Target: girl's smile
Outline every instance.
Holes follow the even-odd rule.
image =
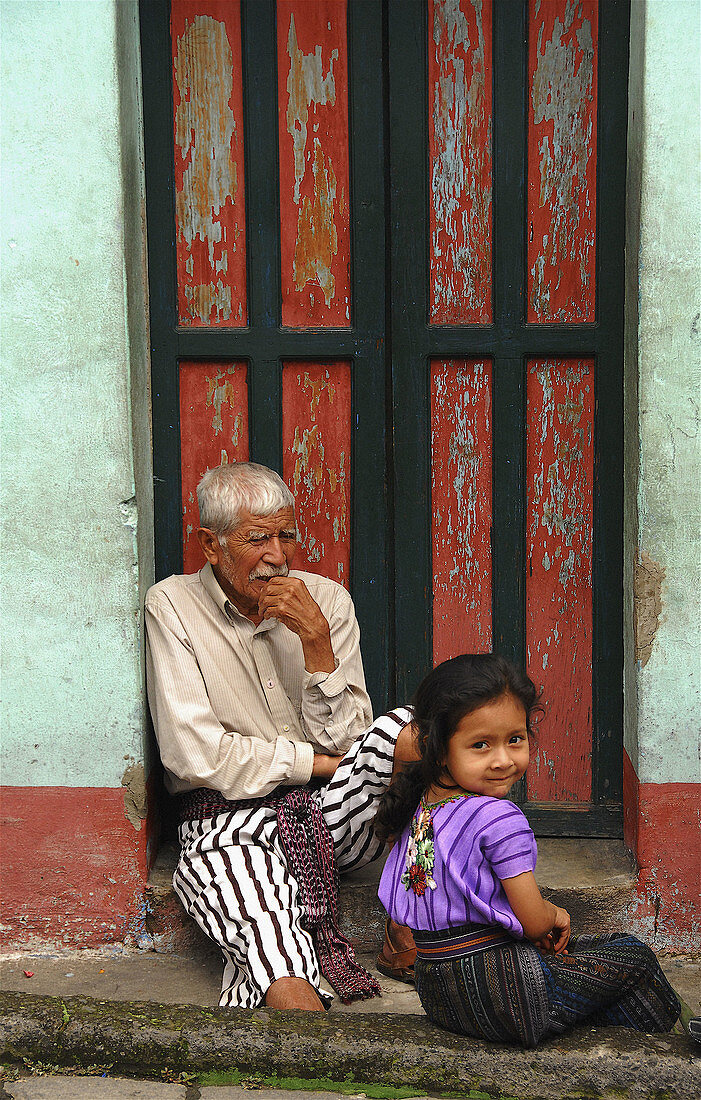
[[[506,797],[513,786],[525,774],[529,761],[529,745],[525,707],[511,694],[504,695],[471,711],[461,719],[449,741],[440,786],[430,791],[434,798],[444,798],[446,791],[462,789],[471,793],[501,798]]]

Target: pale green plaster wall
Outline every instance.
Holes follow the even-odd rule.
[[[2,27],[2,398],[3,646],[2,783],[17,785],[119,786],[127,764],[144,759],[145,714],[142,677],[139,587],[150,580],[147,368],[140,233],[143,195],[139,150],[138,41],[135,4],[120,0],[50,3],[17,0],[0,4]],[[137,447],[132,441],[132,401]]]
[[[701,508],[700,400],[701,396],[701,94],[701,9],[696,0],[632,0],[628,218],[627,357],[627,611],[627,749],[642,782],[700,782],[699,731],[701,723],[701,541],[699,535]]]

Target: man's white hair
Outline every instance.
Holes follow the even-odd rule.
[[[197,486],[197,494],[201,526],[210,529],[221,538],[239,525],[241,513],[247,510],[252,516],[268,517],[286,508],[294,507],[294,496],[277,473],[261,464],[250,462],[240,462],[221,465],[206,472]]]

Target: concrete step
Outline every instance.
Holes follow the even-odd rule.
[[[538,842],[539,855],[536,876],[544,895],[571,912],[573,930],[580,932],[614,930],[625,925],[624,914],[633,897],[636,876],[634,864],[622,841],[603,839],[542,838]],[[146,901],[145,928],[145,944],[159,952],[197,957],[212,951],[212,946],[184,912],[172,888],[172,876],[177,860],[177,845],[168,843],[162,847],[150,877]],[[382,860],[342,878],[339,899],[340,926],[360,953],[376,952],[382,940],[385,915],[377,897],[377,887],[382,868]]]
[[[377,1086],[401,1087],[408,1096],[480,1096],[485,1100],[556,1097],[560,1100],[622,1100],[683,1100],[701,1095],[701,1061],[693,1039],[679,1035],[646,1035],[621,1028],[578,1028],[533,1050],[490,1044],[441,1030],[417,1015],[355,1013],[277,1012],[262,1008],[250,1010],[164,1004],[154,1001],[122,1002],[86,997],[41,996],[8,991],[0,994],[0,1059],[45,1073],[47,1067],[68,1066],[72,1073],[88,1072],[192,1082],[188,1095],[199,1096],[200,1085],[234,1082],[249,1087],[306,1081],[358,1096],[379,1095]]]

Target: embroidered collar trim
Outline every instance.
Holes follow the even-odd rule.
[[[412,822],[407,847],[405,870],[400,881],[407,891],[412,890],[418,897],[422,897],[427,889],[434,890],[437,885],[433,877],[435,857],[432,811],[441,806],[464,797],[476,797],[468,792],[462,791],[435,803],[427,804],[423,796]]]

